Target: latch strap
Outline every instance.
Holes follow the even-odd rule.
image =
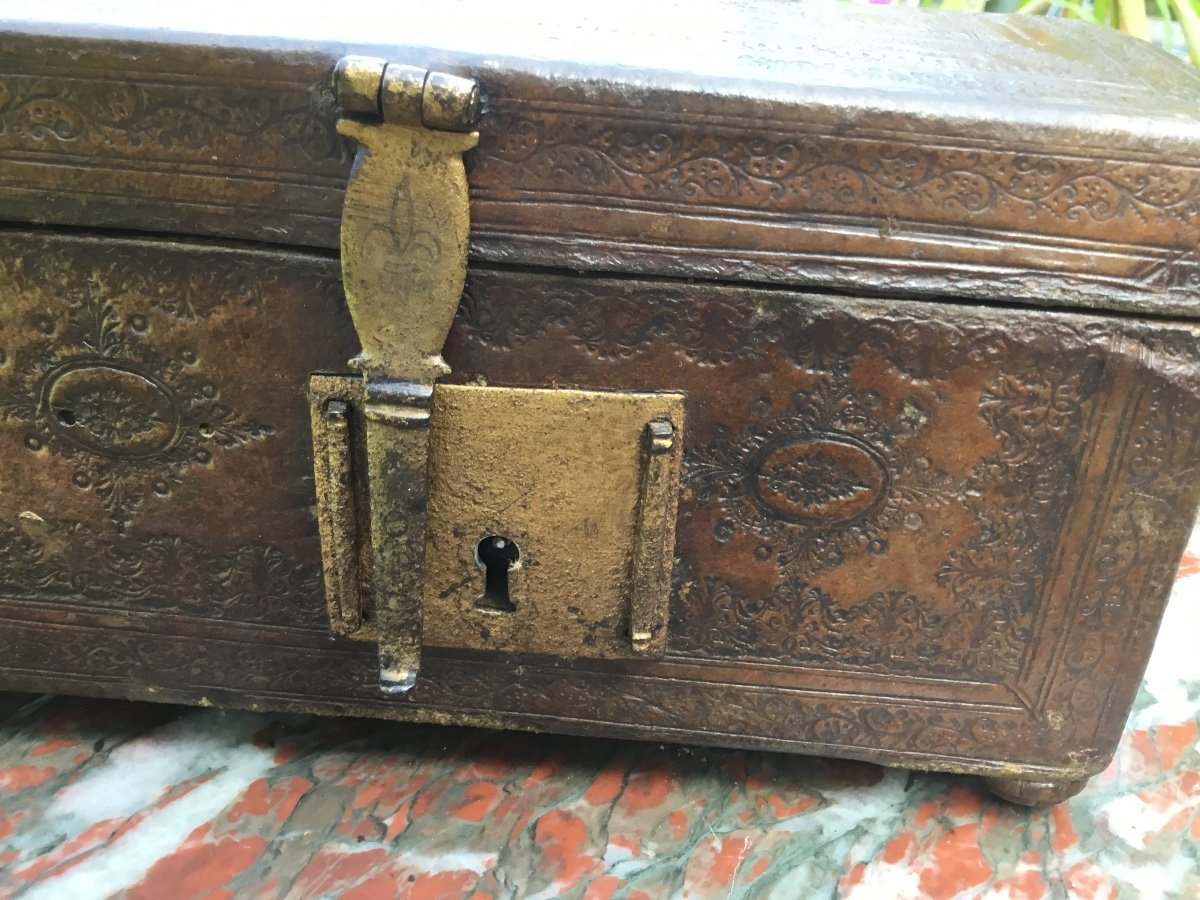
[[[466,277],[469,207],[463,153],[476,145],[479,133],[471,131],[479,113],[479,91],[474,81],[364,57],[346,57],[335,68],[334,88],[345,117],[338,122],[338,131],[359,145],[344,205],[340,235],[344,293],[363,350],[351,363],[364,377],[370,583],[380,645],[380,686],[383,691],[402,692],[412,687],[420,666],[427,484],[429,404],[434,380],[450,371],[441,354],[462,293]]]

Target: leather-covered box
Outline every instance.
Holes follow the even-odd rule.
[[[756,747],[984,775],[1001,794],[1027,803],[1070,796],[1110,760],[1142,673],[1198,501],[1200,149],[1196,73],[1152,47],[1077,22],[750,3],[596,9],[577,21],[513,20],[494,4],[450,3],[388,16],[291,17],[252,7],[227,23],[204,9],[176,11],[165,29],[138,3],[105,4],[106,22],[29,9],[0,27],[0,687]]]

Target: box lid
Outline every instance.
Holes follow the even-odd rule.
[[[1194,317],[1200,231],[1200,75],[1153,46],[1077,21],[904,10],[801,6],[777,0],[636,3],[614,0],[569,10],[544,0],[515,7],[477,0],[446,0],[432,5],[297,9],[295,4],[210,1],[165,9],[149,2],[60,3],[51,9],[0,0],[0,220],[192,234],[335,249],[352,148],[337,134],[328,74],[341,54],[366,53],[477,77],[486,92],[480,144],[468,159],[472,196],[472,257],[479,261],[1105,309]]]

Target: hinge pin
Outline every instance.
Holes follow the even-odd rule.
[[[472,132],[479,118],[481,103],[478,85],[471,79],[412,66],[387,62],[379,57],[349,56],[341,59],[334,69],[333,84],[337,102],[344,114],[374,117],[388,124],[418,126],[441,131]]]

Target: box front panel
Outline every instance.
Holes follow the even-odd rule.
[[[5,452],[0,471],[0,628],[6,649],[0,667],[6,686],[320,710],[773,747],[950,768],[1084,773],[1100,766],[1120,732],[1195,505],[1197,331],[1187,326],[1064,314],[807,295],[789,291],[487,270],[474,272],[446,352],[457,382],[675,392],[686,395],[683,484],[667,653],[661,660],[576,660],[430,648],[417,687],[403,699],[378,694],[373,647],[330,637],[324,619],[304,382],[311,371],[342,371],[356,348],[340,297],[336,259],[211,246],[10,232],[0,247],[0,436]]]

